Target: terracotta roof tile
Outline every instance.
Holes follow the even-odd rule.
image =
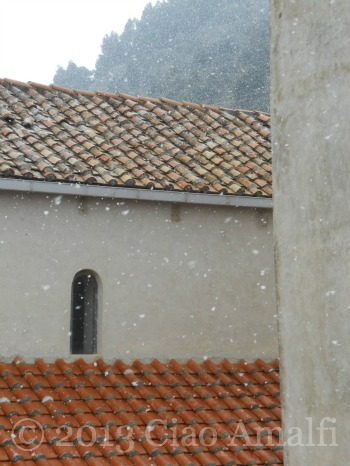
[[[146,364],[140,361],[127,364],[119,360],[111,365],[100,359],[91,364],[81,359],[71,364],[59,359],[53,365],[39,359],[33,364],[27,364],[17,357],[12,364],[0,363],[0,464],[56,466],[163,465],[220,465],[283,464],[282,447],[278,436],[281,426],[281,413],[278,395],[278,361],[267,363],[260,360],[250,363],[243,361],[232,363],[227,360],[217,363],[208,360],[200,364],[193,360],[183,363],[173,360],[166,364],[156,360]]]
[[[4,79],[0,81],[0,176],[14,178],[132,187],[153,189],[217,193],[238,195],[270,197],[272,193],[271,184],[271,152],[269,115],[253,111],[229,110],[216,107],[185,102],[179,102],[164,98],[160,100],[123,94],[112,94],[101,92],[74,91],[53,85],[49,86]]]

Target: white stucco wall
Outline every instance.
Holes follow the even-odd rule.
[[[232,359],[263,357],[267,359],[277,356],[272,228],[272,210],[257,210],[250,208],[216,207],[70,197],[2,192],[0,199],[1,304],[1,355],[7,359],[19,353],[27,358],[42,357],[49,359],[70,356],[70,318],[71,286],[74,275],[81,269],[93,269],[100,278],[98,352],[108,359],[119,357],[124,359],[157,357],[162,359],[196,357],[228,357]]]

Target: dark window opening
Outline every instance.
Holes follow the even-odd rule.
[[[72,288],[71,338],[71,354],[93,354],[97,352],[97,304],[98,287],[96,279],[92,273],[88,271],[81,271],[74,278]]]

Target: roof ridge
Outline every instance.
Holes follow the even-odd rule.
[[[50,85],[51,89],[52,89],[56,90],[70,94],[72,94],[76,93],[76,91],[70,88],[68,88],[60,86],[53,84]]]
[[[270,115],[269,113],[258,109],[252,110],[237,108],[222,107],[204,103],[197,103],[172,99],[167,97],[162,97],[158,98],[145,96],[138,96],[121,92],[112,93],[107,91],[102,91],[98,90],[94,91],[90,91],[81,89],[74,89],[54,84],[47,85],[33,81],[26,82],[9,78],[0,78],[0,83],[7,83],[22,86],[27,88],[32,87],[36,87],[48,90],[56,90],[71,94],[78,94],[90,96],[99,96],[115,98],[119,97],[132,100],[136,102],[143,101],[148,101],[159,104],[161,102],[170,104],[176,106],[184,106],[197,109],[206,109],[216,111],[227,111],[242,112],[250,114],[257,114]]]
[[[224,111],[231,112],[241,112],[251,114],[261,114],[270,116],[270,114],[271,113],[260,110],[252,110],[237,108],[231,108],[224,107],[220,108]]]
[[[3,77],[2,82],[11,84],[18,85],[29,88],[30,86],[30,84],[17,80],[12,79],[8,78],[4,78]]]
[[[127,100],[131,100],[137,102],[139,101],[139,97],[124,93],[118,93],[117,95],[122,98]]]
[[[163,97],[159,99],[162,102],[167,103],[171,105],[183,107],[183,106],[200,110],[206,109],[216,111],[221,111],[224,109],[223,108],[216,106],[203,103],[195,103],[187,101],[179,101],[172,99],[164,97]]]
[[[114,100],[117,96],[118,98],[118,94],[106,92],[104,91],[95,91],[95,95],[105,97],[114,98]]]
[[[28,84],[32,87],[36,87],[41,89],[52,90],[51,86],[49,85],[47,85],[35,82],[29,81]]]
[[[144,101],[148,101],[152,103],[158,104],[161,103],[160,99],[159,99],[152,97],[145,96],[141,96],[140,95],[139,100]]]

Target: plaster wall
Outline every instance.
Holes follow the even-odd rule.
[[[193,205],[117,200],[3,192],[0,198],[1,225],[0,229],[1,335],[1,354],[5,359],[19,353],[27,358],[44,357],[49,360],[59,357],[70,358],[71,283],[78,270],[91,269],[97,274],[99,281],[98,353],[108,359],[119,357],[125,359],[158,357],[162,359],[191,357],[274,358],[277,354],[272,225],[272,211],[244,208],[197,206]]]
[[[285,464],[291,466],[349,464],[350,414],[350,296],[349,292],[350,262],[350,186],[349,180],[350,164],[349,150],[350,144],[349,122],[350,90],[350,2],[346,0],[332,0],[327,2],[298,0],[272,0],[271,5],[271,34],[272,108],[274,195],[274,225],[282,384]]]

